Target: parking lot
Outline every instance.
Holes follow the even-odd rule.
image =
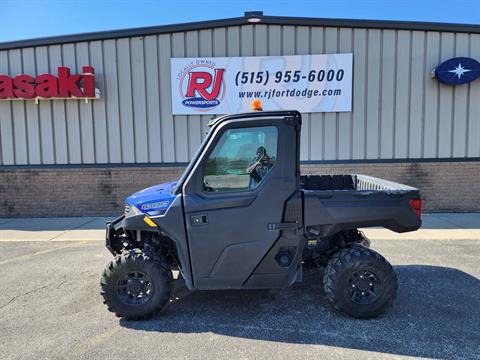
[[[368,359],[401,357],[456,358],[471,359],[480,358],[480,216],[476,214],[427,216],[425,229],[416,233],[400,235],[376,228],[367,233],[372,239],[372,247],[382,253],[394,266],[399,278],[399,293],[394,306],[381,318],[370,320],[355,320],[336,313],[327,303],[322,287],[321,270],[306,274],[303,282],[283,290],[188,292],[180,280],[176,281],[175,297],[163,313],[149,320],[134,322],[120,320],[106,310],[99,294],[99,278],[104,266],[111,258],[101,239],[104,219],[0,219],[0,273],[2,282],[0,296],[0,359],[108,359],[141,358],[149,359],[186,358],[210,359],[335,358],[361,358]]]

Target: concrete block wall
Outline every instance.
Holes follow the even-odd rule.
[[[28,169],[14,168],[0,169],[0,217],[26,217],[73,216],[118,215],[122,213],[126,196],[145,187],[179,178],[184,169],[183,167],[148,167],[133,166],[127,167],[32,168]],[[348,174],[352,173],[365,174],[403,183],[419,188],[425,201],[425,210],[435,212],[455,212],[480,211],[480,162],[465,162],[382,163],[360,164],[302,164],[302,174]]]
[[[132,193],[152,185],[179,178],[184,168],[172,167],[126,167],[117,167],[115,168],[60,168],[9,170],[0,171],[0,217],[21,217],[36,216],[40,217],[59,216],[73,216],[120,215],[124,209],[124,198]]]

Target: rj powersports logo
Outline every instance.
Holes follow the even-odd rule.
[[[183,68],[181,73],[178,75],[179,85],[179,89],[183,105],[194,109],[200,112],[209,110],[218,106],[224,98],[226,88],[224,80],[224,75],[225,69],[215,67],[216,66],[214,61],[198,59],[191,62]]]

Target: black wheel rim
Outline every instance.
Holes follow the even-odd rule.
[[[361,270],[356,272],[351,275],[348,281],[348,291],[350,295],[350,299],[355,303],[362,305],[370,304],[378,300],[380,296],[381,292],[381,284],[376,274],[370,271],[365,270]]]
[[[149,275],[140,271],[130,271],[123,276],[117,283],[117,293],[122,302],[129,305],[140,305],[145,303],[149,301],[153,295],[154,287]]]

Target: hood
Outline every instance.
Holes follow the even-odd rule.
[[[178,181],[172,181],[150,187],[137,192],[127,197],[126,202],[127,205],[134,206],[141,212],[151,216],[164,214],[176,196],[173,192]]]

